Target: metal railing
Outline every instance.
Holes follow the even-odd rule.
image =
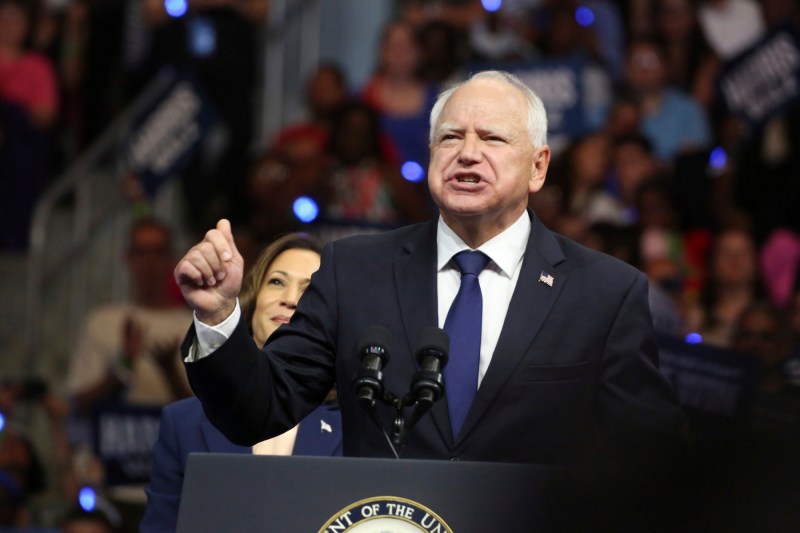
[[[47,313],[47,291],[57,280],[71,278],[67,312],[68,320],[63,333],[71,339],[86,308],[87,283],[86,270],[86,253],[99,229],[119,223],[121,217],[130,214],[120,186],[116,188],[117,194],[107,194],[101,202],[93,201],[98,173],[111,182],[120,183],[125,163],[114,153],[133,128],[133,120],[145,109],[153,104],[166,87],[173,83],[174,78],[170,71],[163,71],[74,163],[68,170],[51,184],[38,201],[32,218],[28,258],[26,306],[26,373],[33,374],[41,367],[43,326]],[[69,232],[62,227],[53,228],[54,218],[59,210],[72,219]],[[113,285],[120,286],[119,273],[111,271]],[[58,244],[53,242],[54,234],[59,240]]]

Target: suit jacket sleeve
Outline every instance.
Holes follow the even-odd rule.
[[[658,351],[653,333],[648,300],[648,280],[640,272],[627,292],[617,312],[606,341],[598,389],[600,412],[598,418],[604,447],[616,453],[627,461],[660,457],[680,450],[683,422],[683,416],[670,385],[658,369]]]
[[[250,446],[262,440],[276,436],[292,428],[309,413],[321,404],[335,382],[334,370],[336,329],[337,325],[336,306],[335,272],[332,246],[327,246],[323,252],[322,265],[304,294],[290,324],[283,325],[271,336],[264,351],[255,345],[243,321],[239,323],[231,336],[219,349],[197,361],[185,364],[192,388],[203,404],[204,410],[210,421],[233,443],[244,446]],[[184,359],[194,339],[195,334],[192,326],[182,346]]]

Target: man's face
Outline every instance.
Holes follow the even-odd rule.
[[[538,191],[543,185],[550,154],[548,147],[533,148],[527,128],[527,108],[525,98],[518,89],[502,81],[489,79],[471,81],[457,90],[447,102],[434,129],[429,172],[429,189],[446,222],[452,227],[462,224],[482,224],[489,229],[502,231],[516,220],[526,208],[529,194]]]
[[[664,84],[665,70],[662,59],[657,48],[649,44],[643,43],[638,43],[633,45],[629,51],[626,66],[626,74],[628,83],[637,91],[648,93],[657,92],[661,90]]]
[[[132,236],[127,256],[127,260],[132,282],[137,291],[147,294],[157,294],[163,291],[174,261],[171,252],[169,237],[162,229],[154,226],[144,226],[137,229]]]

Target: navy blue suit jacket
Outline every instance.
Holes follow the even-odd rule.
[[[622,261],[586,248],[545,228],[530,211],[532,229],[518,280],[493,357],[457,440],[453,438],[445,397],[420,419],[400,451],[401,457],[565,464],[593,457],[600,450],[634,448],[647,454],[666,443],[678,445],[683,418],[672,390],[658,368],[658,357],[648,302],[648,282],[644,274]],[[386,388],[399,395],[405,394],[418,367],[413,353],[421,330],[437,325],[436,220],[380,234],[345,238],[325,245],[320,265],[289,324],[279,327],[260,352],[242,322],[219,350],[186,366],[190,382],[211,420],[231,441],[248,445],[288,429],[318,405],[335,382],[343,419],[344,455],[392,457],[385,437],[359,405],[350,383],[362,364],[357,350],[362,332],[373,324],[385,326],[393,336],[388,364],[383,371]],[[393,408],[379,405],[378,416],[388,428],[394,415]],[[195,336],[191,328],[181,349],[187,353]]]
[[[150,482],[146,488],[147,502],[144,516],[140,526],[141,532],[174,532],[176,528],[181,492],[189,454],[196,452],[229,453],[251,453],[251,447],[238,446],[227,440],[207,419],[198,398],[192,397],[165,406],[162,412],[158,438],[153,451],[153,464]],[[341,418],[338,407],[326,403],[313,411],[300,423],[292,455],[342,456]]]

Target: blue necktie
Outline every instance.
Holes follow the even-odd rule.
[[[448,312],[444,327],[450,337],[449,361],[444,370],[446,391],[453,436],[457,437],[477,391],[480,353],[482,318],[482,296],[478,276],[491,259],[480,251],[462,251],[455,255],[454,259],[461,273],[461,283],[457,294]]]

